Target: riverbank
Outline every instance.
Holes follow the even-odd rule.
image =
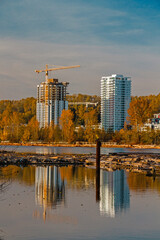
[[[30,165],[40,166],[53,165],[61,166],[76,165],[96,167],[96,154],[61,154],[57,155],[53,154],[43,154],[21,153],[10,152],[4,151],[0,151],[0,167],[11,165],[23,166],[24,167]],[[160,154],[156,154],[154,153],[150,154],[138,153],[114,153],[106,155],[101,155],[100,167],[108,171],[113,171],[123,169],[134,172],[142,172],[151,176],[160,176]]]
[[[2,142],[1,141],[0,146],[36,146],[59,147],[96,147],[96,144],[92,143],[84,143],[78,142],[74,144],[64,143],[40,143],[36,142],[22,143],[16,143]],[[102,142],[102,147],[109,148],[122,148],[145,149],[160,149],[160,145],[138,145],[120,144],[112,143]]]

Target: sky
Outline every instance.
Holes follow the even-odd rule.
[[[0,0],[0,81],[1,85],[0,90],[0,99],[19,99],[33,96],[36,97],[36,86],[45,79],[44,73],[36,74],[34,69],[44,69],[47,63],[51,67],[55,65],[65,66],[80,65],[80,68],[50,72],[50,77],[69,82],[68,91],[71,94],[78,93],[94,95],[100,95],[100,80],[102,76],[107,76],[115,73],[124,75],[132,78],[132,95],[136,96],[155,94],[159,94],[160,56],[160,1],[156,0],[68,0]]]

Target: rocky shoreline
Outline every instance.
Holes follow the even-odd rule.
[[[0,167],[11,165],[24,166],[32,165],[39,166],[54,165],[61,166],[76,165],[96,167],[96,154],[62,154],[58,155],[50,154],[43,154],[21,153],[10,152],[4,151],[0,151]],[[144,173],[149,176],[160,176],[160,154],[150,153],[152,154],[136,153],[114,153],[106,155],[101,155],[100,167],[108,171],[113,171],[123,169],[134,172],[139,172]]]

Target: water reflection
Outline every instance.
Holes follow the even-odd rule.
[[[78,189],[88,189],[95,188],[97,192],[96,183],[96,173],[95,169],[91,169],[82,167],[72,167],[74,166],[64,167],[49,166],[45,167],[37,167],[35,173],[35,194],[36,204],[43,206],[44,212],[42,217],[46,216],[46,212],[47,208],[55,208],[58,204],[59,206],[65,203],[65,185],[67,185],[67,188]],[[126,175],[124,171],[106,172],[108,171],[100,170],[100,190],[99,188],[100,195],[99,208],[101,214],[111,217],[115,217],[116,214],[130,207],[130,198],[128,185],[126,179]]]
[[[95,185],[95,169],[91,169],[82,167],[76,167],[72,166],[64,167],[49,166],[45,167],[36,167],[35,172],[35,198],[36,204],[44,207],[44,209],[49,208],[47,207],[54,208],[58,205],[60,206],[61,205],[65,203],[65,189],[66,183],[68,188],[75,189],[84,189],[93,188]]]
[[[83,167],[75,167],[71,166],[67,167],[36,167],[30,166],[23,168],[16,166],[0,167],[0,177],[3,176],[2,180],[6,181],[11,180],[11,185],[4,193],[0,195],[1,205],[0,223],[1,221],[0,238],[9,239],[23,239],[103,239],[159,239],[159,220],[160,212],[159,208],[160,178],[156,177],[155,180],[151,177],[147,177],[143,174],[139,173],[131,173],[123,171],[108,172],[101,170],[100,201],[96,204],[96,180],[95,169]],[[132,197],[130,203],[128,184]],[[134,191],[139,191],[137,196]],[[37,206],[34,198],[36,198]],[[130,211],[126,211],[129,207]]]
[[[126,174],[125,174],[124,170],[112,172],[107,172],[101,169],[100,174],[100,199],[99,206],[101,215],[105,215],[113,218],[119,212],[121,212],[126,209],[130,207],[130,198],[129,189],[126,178]]]
[[[55,148],[45,147],[35,147],[35,153],[38,154],[57,154],[57,151],[55,151],[56,149]]]
[[[62,147],[44,146],[23,146],[5,145],[0,145],[0,149],[2,150],[20,152],[27,153],[27,152],[31,153],[48,154],[87,154],[91,153],[95,155],[96,151],[95,147]],[[145,149],[127,148],[107,148],[103,147],[101,148],[101,152],[102,154],[117,153],[131,153],[135,152],[144,153],[159,153],[159,149]]]
[[[49,166],[45,167],[37,167],[35,173],[35,196],[36,204],[43,206],[46,210],[47,207],[54,207],[58,204],[59,205],[63,203],[64,203],[65,197],[65,182],[61,178],[60,171],[59,173],[58,167],[54,166]]]
[[[128,182],[130,190],[140,193],[143,192],[143,193],[147,191],[147,190],[152,191],[158,192],[160,195],[160,177],[147,177],[145,174],[141,173],[137,173],[131,172],[129,173],[128,174]]]
[[[96,170],[91,168],[81,167],[83,166],[77,167],[73,166],[69,166],[67,167],[60,167],[59,170],[61,174],[62,179],[67,182],[67,186],[68,188],[80,190],[81,189],[88,189],[95,188],[96,180]]]

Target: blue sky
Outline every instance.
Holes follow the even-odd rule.
[[[132,77],[132,95],[141,95],[158,94],[160,51],[160,1],[156,0],[148,1],[150,0],[114,0],[110,1],[106,0],[44,0],[0,0],[0,78],[1,84],[0,95],[0,99],[18,99],[29,96],[36,96],[36,85],[45,78],[43,74],[36,75],[33,70],[44,68],[45,64],[68,65],[80,64],[81,68],[77,69],[58,71],[50,74],[53,77],[58,77],[60,81],[70,81],[69,92],[72,93],[100,94],[100,79],[102,75],[109,75],[113,73],[119,73]]]

